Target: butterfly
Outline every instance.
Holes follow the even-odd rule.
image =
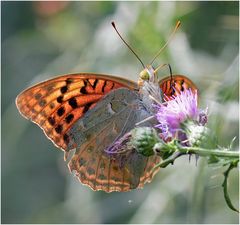
[[[62,75],[35,85],[25,90],[16,97],[16,104],[19,111],[25,118],[37,124],[44,132],[47,137],[59,148],[64,151],[64,159],[69,161],[68,166],[71,172],[75,172],[76,177],[84,184],[89,186],[92,190],[102,190],[106,192],[118,191],[123,192],[138,188],[142,188],[146,182],[150,182],[159,169],[154,167],[161,160],[159,156],[155,155],[148,157],[139,154],[135,149],[131,149],[125,153],[117,154],[110,154],[106,149],[114,148],[121,138],[128,134],[139,122],[141,126],[152,126],[154,122],[146,120],[154,114],[153,99],[162,102],[164,96],[169,98],[187,89],[197,90],[195,84],[189,79],[182,75],[172,75],[159,81],[156,75],[157,70],[148,64],[140,74],[138,83],[119,77],[103,74],[83,73]],[[70,153],[76,149],[72,157]]]
[[[103,190],[107,192],[116,191],[127,191],[131,189],[143,187],[144,183],[151,181],[158,169],[153,169],[154,165],[160,162],[160,158],[157,156],[146,157],[142,156],[132,156],[129,161],[126,161],[124,167],[120,168],[117,160],[111,158],[104,150],[122,136],[133,128],[137,122],[141,121],[148,117],[151,113],[144,106],[140,104],[142,99],[148,94],[143,93],[144,97],[138,93],[144,89],[135,82],[118,77],[105,75],[86,73],[79,73],[60,76],[43,82],[29,88],[18,95],[16,101],[17,108],[22,115],[42,128],[47,137],[59,148],[65,152],[65,159],[67,159],[70,150],[76,148],[76,152],[68,164],[71,171],[75,170],[80,181],[95,190]],[[158,86],[166,96],[176,95],[180,92],[188,88],[197,89],[195,85],[187,77],[180,75],[173,75],[172,78],[167,77],[158,82]],[[136,173],[135,171],[136,165],[143,165]],[[149,80],[143,82],[152,85]],[[174,88],[171,87],[171,81],[174,86]],[[138,154],[134,151],[133,155]]]

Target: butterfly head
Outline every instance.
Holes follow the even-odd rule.
[[[139,92],[141,96],[143,103],[150,111],[154,111],[153,107],[153,103],[156,102],[162,102],[163,96],[162,97],[162,92],[160,88],[158,79],[157,74],[157,69],[154,69],[152,65],[150,64],[146,66],[145,67],[140,73],[139,76],[138,84],[139,88]]]
[[[148,65],[140,72],[139,77],[143,80],[148,80],[152,77],[154,76],[154,70],[152,66],[153,65]]]
[[[156,71],[154,69],[152,65],[148,65],[140,72],[139,76],[138,85],[141,86],[143,85],[144,81],[157,82]]]

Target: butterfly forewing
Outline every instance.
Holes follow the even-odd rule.
[[[180,94],[180,92],[188,89],[192,89],[192,91],[196,91],[198,90],[195,84],[188,78],[182,75],[173,75],[171,79],[171,77],[167,77],[159,81],[159,84],[161,89],[165,96],[166,97],[171,99],[172,96],[176,96]]]
[[[77,176],[82,183],[86,184],[95,190],[103,190],[107,192],[116,191],[128,191],[137,188],[142,187],[146,182],[150,181],[157,170],[153,169],[155,164],[159,162],[160,158],[156,156],[146,157],[138,154],[134,148],[129,147],[125,154],[112,154],[104,151],[110,146],[115,144],[117,140],[131,130],[137,122],[141,121],[150,116],[149,112],[143,108],[138,93],[125,88],[121,88],[111,92],[98,102],[94,108],[85,114],[85,116],[78,120],[66,134],[70,137],[69,148],[72,148],[72,144],[77,143],[76,151],[69,164],[70,171],[76,171]],[[146,126],[151,125],[149,122],[142,125]]]
[[[52,140],[54,144],[67,151],[67,145],[69,141],[69,137],[66,133],[76,121],[84,115],[88,111],[93,108],[102,97],[111,91],[122,87],[126,87],[133,90],[138,87],[134,82],[113,76],[89,74],[69,74],[46,81],[36,85],[26,90],[19,94],[16,100],[17,107],[23,116],[39,125],[44,131],[48,138]]]

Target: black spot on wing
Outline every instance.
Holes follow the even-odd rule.
[[[87,81],[89,85],[92,85],[91,86],[95,91],[95,89],[97,85],[99,80],[97,79],[95,79],[93,84],[91,84],[91,82],[90,83],[88,79],[85,81]]]
[[[49,124],[53,126],[55,123],[55,119],[53,117],[49,117],[48,120]]]
[[[171,89],[171,95],[174,95],[175,93],[175,85],[170,84],[172,85],[170,85]]]
[[[80,93],[83,94],[87,94],[86,87],[84,85],[82,88],[81,86]]]
[[[73,114],[69,114],[65,119],[66,122],[69,123],[73,120],[74,116]]]
[[[92,87],[94,88],[92,89],[95,89],[97,85],[99,80],[97,79],[95,79],[94,83]]]
[[[42,96],[42,94],[41,93],[37,93],[36,95],[35,93],[35,99],[37,100],[41,98]]]
[[[57,113],[59,117],[63,115],[65,112],[65,111],[64,107],[60,107],[57,111]]]
[[[51,102],[49,106],[52,110],[55,106],[55,105],[52,101],[52,104]]]
[[[181,80],[181,90],[183,93],[184,89],[184,85],[183,87],[184,83],[184,80]]]
[[[116,83],[112,82],[111,90],[114,88],[115,84]]]
[[[107,81],[105,80],[103,85],[102,88],[102,92],[104,92],[104,90],[107,84]]]
[[[71,78],[67,78],[66,83],[67,85],[73,82],[73,79]]]
[[[47,101],[46,103],[46,100],[43,99],[39,101],[39,105],[42,107],[46,105]]]
[[[66,134],[64,134],[63,139],[65,144],[68,144],[70,140],[69,136]]]
[[[85,86],[81,87],[80,92],[82,94],[87,94],[87,92],[86,88],[88,83],[89,83],[88,79],[84,80],[83,79],[84,84],[84,85]]]
[[[62,103],[63,101],[63,96],[59,96],[58,98],[57,96],[57,101],[58,103]]]
[[[75,97],[73,97],[69,99],[68,102],[70,106],[74,109],[78,107],[77,102]]]
[[[68,87],[67,86],[63,86],[63,88],[62,86],[60,90],[62,94],[66,93],[68,89]]]
[[[58,134],[62,134],[61,133],[63,129],[63,127],[60,123],[55,129],[55,130]]]

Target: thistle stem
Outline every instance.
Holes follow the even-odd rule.
[[[172,152],[173,151],[177,154],[174,154],[169,158],[161,162],[154,167],[159,167],[163,168],[169,165],[169,164],[173,164],[175,160],[176,159],[180,156],[186,154],[196,154],[203,157],[211,156],[222,157],[226,157],[230,159],[236,159],[238,162],[240,157],[240,152],[236,151],[230,151],[227,149],[222,150],[216,149],[206,149],[198,147],[184,147],[178,144],[177,146],[172,145],[168,145],[169,149],[170,147]]]
[[[234,207],[230,199],[228,192],[228,182],[227,182],[229,175],[230,171],[234,168],[237,167],[237,163],[233,163],[233,161],[229,166],[227,170],[224,173],[224,181],[222,185],[223,189],[224,195],[225,200],[229,208],[239,213],[239,210]]]
[[[230,171],[238,165],[240,156],[240,152],[234,151],[230,151],[227,149],[220,150],[218,149],[205,149],[198,147],[184,147],[176,143],[175,142],[176,146],[169,144],[168,146],[170,151],[175,152],[170,157],[156,165],[155,164],[155,168],[158,167],[164,168],[168,166],[169,164],[173,164],[176,159],[182,155],[191,154],[196,154],[203,157],[211,156],[222,157],[227,157],[228,159],[232,159],[232,161],[229,166],[227,170],[224,173],[224,181],[222,185],[224,194],[224,197],[228,207],[234,211],[239,212],[239,210],[234,207],[230,199],[228,192],[227,181],[229,174]]]
[[[238,151],[230,151],[226,149],[225,150],[213,149],[207,149],[196,147],[186,147],[178,146],[178,149],[175,150],[179,150],[177,151],[188,154],[190,153],[197,154],[200,156],[211,156],[211,155],[219,157],[225,157],[233,159],[239,159],[240,155],[240,152]]]
[[[174,152],[176,153],[172,155],[172,156],[156,165],[155,166],[155,167],[159,167],[164,168],[168,166],[169,164],[173,164],[175,160],[176,159],[185,153],[178,152]]]

